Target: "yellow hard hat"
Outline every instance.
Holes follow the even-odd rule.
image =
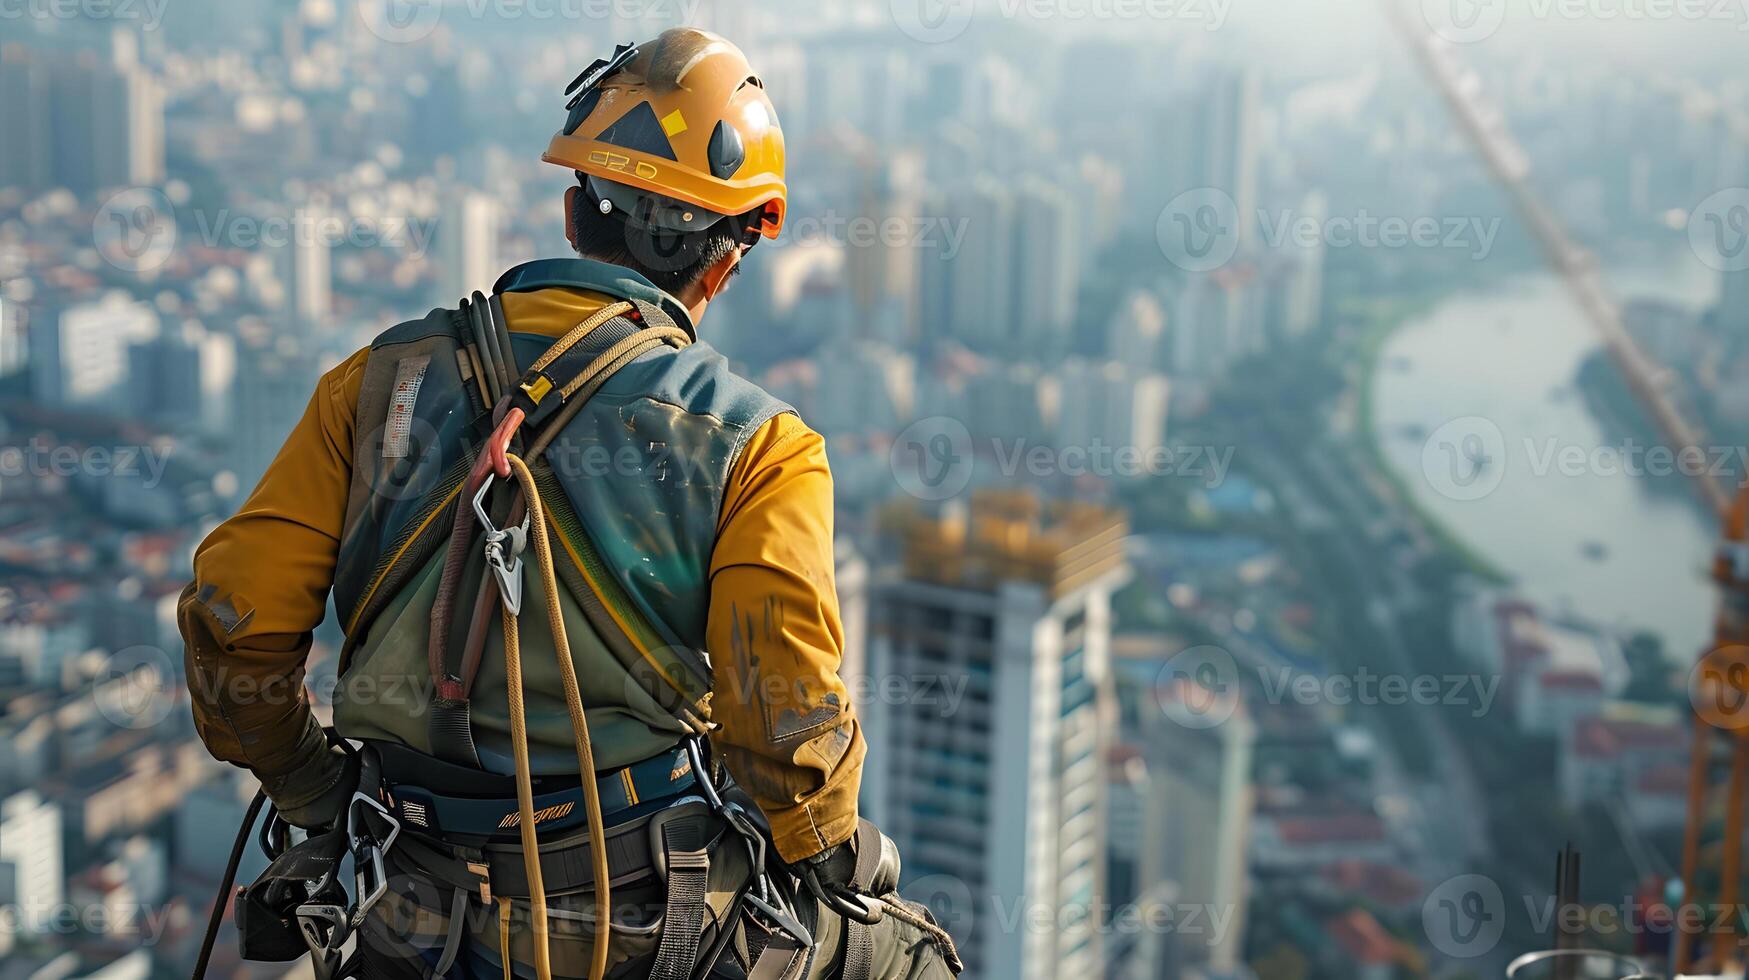
[[[757,212],[749,228],[774,239],[782,228],[787,196],[784,141],[775,112],[760,80],[739,48],[716,34],[691,28],[674,28],[639,46],[621,45],[612,58],[598,61],[577,78],[568,90],[570,116],[541,159],[605,181],[668,198],[724,216]]]

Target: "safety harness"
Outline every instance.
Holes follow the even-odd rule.
[[[512,902],[529,902],[536,977],[551,980],[549,894],[592,893],[595,938],[590,980],[603,980],[607,964],[613,890],[660,878],[665,888],[659,943],[649,968],[652,980],[702,980],[736,940],[750,980],[798,980],[812,967],[817,903],[795,901],[804,888],[846,920],[845,977],[869,976],[873,925],[889,912],[926,930],[958,969],[951,941],[920,909],[888,896],[864,895],[879,854],[878,830],[859,828],[858,869],[850,886],[826,887],[810,872],[797,882],[771,852],[759,810],[730,790],[708,756],[708,725],[681,702],[674,715],[690,733],[672,750],[604,775],[599,775],[562,611],[549,528],[554,519],[531,465],[614,372],[659,346],[686,347],[693,338],[659,305],[635,299],[613,302],[581,321],[517,376],[500,302],[476,292],[456,314],[462,361],[494,428],[461,484],[432,612],[427,655],[432,683],[431,756],[386,740],[343,746],[360,757],[360,784],[342,827],[290,846],[284,823],[272,815],[261,833],[263,848],[274,860],[267,873],[236,896],[244,958],[285,961],[310,952],[319,980],[354,976],[358,957],[342,963],[341,950],[387,891],[384,857],[452,890],[450,925],[434,975],[442,976],[456,959],[469,900],[498,908],[505,977],[512,978],[509,944]],[[530,766],[520,629],[524,557],[531,545],[575,744],[577,779],[533,775]],[[495,611],[502,624],[514,777],[486,772],[473,745],[470,700]],[[712,853],[733,836],[745,846],[751,871],[720,918],[711,916],[707,898]],[[350,906],[338,879],[339,857],[352,854],[357,901]],[[246,824],[208,933],[209,950],[247,830]],[[456,606],[469,600],[468,628],[457,634]],[[501,481],[512,491],[493,495]]]

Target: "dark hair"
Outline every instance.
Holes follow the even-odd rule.
[[[739,247],[745,234],[740,230],[746,223],[741,216],[729,216],[698,232],[669,231],[630,221],[621,213],[603,215],[598,208],[586,187],[573,197],[572,222],[576,234],[575,247],[578,255],[634,270],[672,296],[701,280],[709,268]],[[738,264],[733,274],[741,272]]]

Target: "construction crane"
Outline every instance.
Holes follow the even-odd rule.
[[[1749,548],[1745,541],[1749,493],[1732,498],[1711,473],[1697,472],[1692,482],[1704,505],[1719,518],[1722,533],[1711,571],[1720,592],[1712,645],[1700,658],[1690,692],[1696,706],[1681,870],[1682,896],[1677,923],[1706,922],[1704,938],[1679,927],[1671,964],[1676,974],[1744,975],[1736,915],[1688,917],[1701,908],[1703,868],[1717,869],[1717,907],[1735,910],[1741,894],[1744,804],[1749,788],[1749,627]],[[1508,129],[1504,114],[1484,98],[1480,76],[1460,62],[1452,45],[1423,23],[1415,23],[1398,0],[1386,0],[1386,10],[1496,181],[1505,192],[1600,337],[1605,351],[1668,445],[1683,455],[1700,451],[1700,434],[1684,417],[1675,398],[1674,376],[1642,351],[1625,328],[1619,304],[1604,285],[1595,256],[1572,239],[1532,186],[1529,159]],[[1721,791],[1718,779],[1721,767],[1729,771]],[[1712,816],[1722,804],[1723,816],[1715,828]]]

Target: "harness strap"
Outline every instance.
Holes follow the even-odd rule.
[[[483,850],[441,844],[409,834],[396,842],[404,860],[424,875],[473,894],[492,898],[533,899],[531,884],[523,853],[495,848]],[[572,893],[594,888],[595,877],[593,840],[580,834],[571,841],[550,842],[540,856],[541,881],[551,892]],[[631,824],[622,833],[618,827],[607,840],[606,851],[610,884],[625,884],[648,878],[654,873],[651,849],[642,824]]]
[[[843,919],[845,926],[845,949],[841,972],[841,980],[870,980],[873,971],[874,927],[847,917]]]
[[[449,926],[444,946],[439,959],[432,972],[432,977],[445,977],[458,955],[462,935],[465,930],[468,904],[468,894],[463,888],[456,888],[453,893]]]
[[[695,822],[675,822],[663,827],[663,847],[667,869],[667,893],[659,948],[650,973],[651,980],[687,980],[695,967],[703,934],[708,891],[709,853],[700,826]]]

